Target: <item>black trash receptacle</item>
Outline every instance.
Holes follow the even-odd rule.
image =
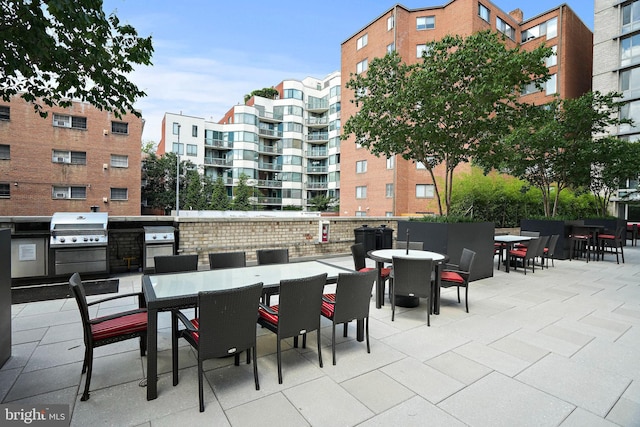
[[[393,249],[393,229],[385,227],[387,225],[381,225],[376,228],[376,249]]]
[[[377,249],[376,246],[376,228],[368,227],[368,225],[364,225],[360,227],[355,229],[354,228],[355,243],[363,243],[366,252]]]

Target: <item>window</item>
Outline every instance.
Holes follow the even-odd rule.
[[[367,45],[368,41],[368,34],[364,34],[364,35],[357,39],[357,50],[359,50]]]
[[[388,31],[394,28],[394,21],[395,23],[394,15],[391,15],[391,16],[387,18],[387,29]]]
[[[395,43],[390,43],[392,44],[387,45],[386,50],[387,53],[390,53],[395,51]]]
[[[112,121],[111,124],[111,132],[114,134],[120,134],[127,135],[128,133],[128,123],[124,122],[120,122]]]
[[[172,131],[173,135],[178,135],[180,134],[180,130],[181,126],[179,123],[175,122],[174,122],[172,126]]]
[[[480,3],[478,5],[478,14],[480,18],[487,22],[490,22],[490,10],[486,7]]]
[[[640,94],[640,68],[635,68],[627,70],[620,72],[620,90],[623,94],[625,98],[637,98]],[[2,158],[1,149],[0,145],[0,158]]]
[[[393,196],[393,194],[394,184],[390,183],[392,184],[386,184],[385,189],[385,194],[386,198],[392,198]]]
[[[357,186],[356,189],[356,199],[365,199],[367,196],[367,187],[365,186]]]
[[[52,150],[52,162],[55,163],[78,164],[82,165],[86,165],[86,152],[69,151],[61,150]]]
[[[10,120],[10,107],[8,106],[0,106],[0,120]]]
[[[416,187],[416,198],[433,198],[434,196],[434,185],[432,184],[417,184]]]
[[[364,211],[356,211],[355,214],[356,217],[366,217],[367,215],[368,214]]]
[[[531,82],[521,88],[520,95],[525,95],[537,92],[541,91],[540,90],[536,85],[535,83]]]
[[[640,62],[640,34],[635,34],[635,35],[621,39],[620,46],[620,65],[623,66],[631,65]]]
[[[552,95],[556,93],[557,91],[557,76],[556,74],[552,74],[549,79],[546,83],[546,95]]]
[[[365,173],[367,170],[367,161],[365,160],[361,160],[363,161],[357,161],[356,164],[356,173]]]
[[[10,187],[9,183],[0,183],[0,198],[10,198]]]
[[[637,131],[640,121],[640,101],[633,101],[625,104],[621,107],[620,114],[620,119],[629,119],[633,120],[634,124],[623,124],[619,125],[619,133],[625,133]]]
[[[172,151],[173,153],[177,153],[179,155],[183,155],[184,153],[184,144],[175,142],[172,145]]]
[[[187,144],[187,155],[190,156],[197,156],[197,145],[191,144]]]
[[[422,162],[416,162],[416,169],[419,170],[425,170],[427,169],[426,165]]]
[[[557,45],[555,45],[551,47],[552,51],[552,54],[547,58],[545,63],[547,67],[549,67],[557,65]]]
[[[501,32],[511,39],[515,41],[515,31],[513,27],[512,27],[503,20],[497,16],[496,21],[496,26],[497,30]]]
[[[0,144],[0,160],[9,160],[10,158],[10,145],[2,144]]]
[[[417,58],[421,58],[422,57],[424,53],[428,53],[429,51],[428,46],[425,44],[419,44],[417,45],[416,46],[416,56]]]
[[[640,29],[640,1],[635,1],[622,7],[622,33],[624,34]]]
[[[301,90],[293,89],[284,89],[283,92],[283,97],[286,99],[290,98],[294,99],[303,100],[303,93]]]
[[[110,192],[110,196],[111,200],[128,200],[128,192],[127,188],[111,188]]]
[[[192,125],[192,137],[197,137],[198,135],[198,126],[196,125]]]
[[[394,167],[395,162],[395,158],[393,155],[392,157],[388,157],[386,160],[386,168],[389,169],[393,169]]]
[[[521,37],[522,43],[532,39],[542,36],[546,36],[547,39],[553,38],[557,36],[557,18],[553,18],[549,20],[531,28],[523,31]]]
[[[128,167],[128,156],[126,155],[121,155],[111,154],[111,156],[110,163],[111,167],[126,168]]]
[[[86,199],[86,186],[53,186],[52,191],[52,195],[53,199]]]
[[[434,29],[435,27],[435,16],[428,16],[424,17],[417,17],[416,20],[416,29],[419,30]]]
[[[368,60],[366,59],[363,60],[358,63],[357,62],[356,73],[359,74],[367,70],[368,68]]]
[[[53,114],[53,125],[56,127],[63,127],[79,129],[87,129],[87,121],[86,117],[71,116],[67,115]]]

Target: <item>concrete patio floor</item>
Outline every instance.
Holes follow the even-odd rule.
[[[146,357],[140,358],[137,339],[96,349],[90,401],[79,401],[85,378],[81,371],[84,347],[79,314],[75,301],[68,299],[12,305],[13,355],[0,371],[0,399],[1,403],[70,404],[71,425],[158,426],[193,425],[240,426],[338,426],[427,426],[573,426],[640,425],[640,247],[625,247],[626,264],[617,264],[610,254],[603,262],[555,261],[555,267],[530,273],[495,271],[494,277],[471,283],[469,314],[456,300],[455,289],[443,289],[441,315],[431,317],[431,327],[426,326],[426,303],[411,309],[398,308],[392,323],[390,303],[378,310],[372,297],[370,331],[372,352],[367,355],[365,343],[355,341],[355,325],[351,325],[347,339],[338,328],[337,366],[331,364],[331,325],[323,318],[322,340],[324,368],[319,367],[313,332],[306,349],[293,349],[291,340],[283,341],[283,385],[277,383],[275,334],[257,327],[260,391],[254,389],[252,365],[234,366],[232,357],[206,362],[205,413],[198,412],[196,359],[187,343],[181,342],[179,385],[171,386],[170,324],[167,313],[160,314],[158,399],[146,401],[146,389],[138,385],[145,376]],[[119,276],[121,293],[140,289],[140,274]],[[127,308],[104,303],[96,310],[100,316]],[[351,257],[338,257],[326,261],[351,268]]]

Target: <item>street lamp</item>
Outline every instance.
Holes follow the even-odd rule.
[[[178,218],[179,214],[179,167],[180,159],[179,155],[180,147],[180,133],[181,125],[177,123],[178,133],[178,141],[176,149],[176,215]]]

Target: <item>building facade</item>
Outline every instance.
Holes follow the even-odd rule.
[[[531,50],[544,43],[555,51],[547,61],[551,76],[542,92],[533,86],[523,89],[522,100],[538,104],[549,102],[556,96],[563,98],[578,97],[591,89],[593,34],[566,4],[524,21],[520,9],[507,13],[486,0],[453,0],[445,5],[411,9],[397,5],[382,14],[341,44],[341,72],[343,76],[366,71],[370,61],[393,50],[397,51],[406,63],[415,63],[421,59],[427,43],[453,33],[464,37],[476,32],[489,29],[503,33],[508,46]],[[423,165],[404,160],[399,156],[388,158],[373,156],[367,149],[357,147],[352,138],[341,142],[341,185],[340,214],[350,216],[393,216],[438,213],[432,177]],[[357,107],[349,101],[354,94],[343,86],[342,93],[344,101],[340,119],[344,123],[357,112]],[[436,179],[444,178],[443,165],[435,169]],[[458,175],[470,167],[464,163],[455,170]]]
[[[233,197],[233,190],[242,174],[248,177],[247,183],[255,188],[255,203],[265,210],[279,210],[290,207],[306,210],[310,207],[310,201],[316,196],[340,198],[340,96],[341,84],[339,72],[335,72],[322,79],[309,77],[303,80],[284,80],[274,87],[278,94],[275,99],[253,96],[243,105],[233,106],[219,122],[208,121],[203,118],[166,113],[163,119],[161,140],[156,153],[173,152],[197,165],[204,174],[214,180],[221,176],[226,184],[229,197]]]
[[[47,216],[57,212],[87,212],[93,209],[115,215],[140,215],[141,143],[143,120],[131,114],[118,118],[112,113],[99,110],[87,103],[75,102],[70,108],[44,107],[49,116],[43,118],[35,112],[31,104],[15,96],[9,103],[0,101],[0,216]]]
[[[633,119],[634,124],[625,124],[609,129],[609,133],[630,141],[640,141],[640,0],[631,1],[607,0],[596,0],[594,14],[594,51],[593,74],[593,90],[607,93],[612,91],[621,93],[626,104],[621,111],[621,118]],[[619,217],[632,220],[640,220],[640,207],[634,206],[640,198],[637,193],[639,180],[637,178],[628,180],[625,186],[618,191],[617,199],[623,203],[617,204]]]

